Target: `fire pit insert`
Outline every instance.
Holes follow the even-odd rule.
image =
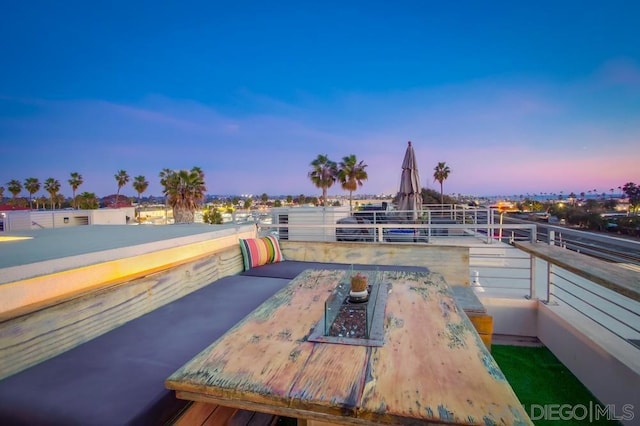
[[[382,346],[384,342],[384,335],[383,324],[387,295],[390,290],[391,284],[381,282],[382,272],[378,271],[351,271],[338,285],[325,302],[325,307],[323,316],[317,324],[308,339],[309,341],[367,346]],[[369,295],[366,300],[354,302],[350,296],[350,278],[355,272],[368,277],[368,287]]]

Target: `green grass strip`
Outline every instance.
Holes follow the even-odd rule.
[[[606,414],[597,414],[595,408],[589,408],[601,403],[553,354],[547,347],[510,346],[506,345],[493,345],[491,351],[494,358],[515,392],[525,409],[536,425],[560,425],[564,426],[581,425],[620,425],[618,420],[608,420]],[[624,414],[620,408],[618,413],[609,413],[611,417],[621,418]],[[586,415],[584,419],[577,419]]]

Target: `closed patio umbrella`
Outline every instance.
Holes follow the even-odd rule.
[[[407,211],[406,214],[407,219],[416,221],[422,208],[422,199],[419,174],[414,150],[409,140],[402,166],[402,172],[399,193],[398,206],[398,210],[403,211]]]

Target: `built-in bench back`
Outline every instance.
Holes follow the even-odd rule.
[[[279,241],[285,259],[301,261],[326,262],[383,265],[421,266],[426,267],[431,271],[441,274],[450,285],[469,286],[469,247],[412,244],[323,242]]]
[[[239,245],[235,244],[202,258],[129,281],[112,285],[81,294],[47,307],[17,316],[0,322],[0,379],[1,379],[50,358],[97,337],[123,324],[188,294],[223,277],[236,274],[243,270],[242,256]]]

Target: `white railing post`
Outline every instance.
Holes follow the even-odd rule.
[[[477,235],[478,233],[478,226],[477,228],[478,222],[478,211],[476,208],[474,211],[473,221],[474,219],[474,224],[476,225],[474,228],[474,235]]]
[[[537,297],[536,294],[536,272],[535,274],[536,266],[536,258],[534,255],[530,255],[530,283],[529,294],[528,298],[530,299],[534,299]]]
[[[555,245],[555,231],[551,230],[549,230],[548,233],[548,244],[551,245]]]
[[[552,303],[551,296],[552,298],[551,289],[551,280],[552,270],[551,272],[552,265],[551,263],[547,261],[547,265],[546,290],[547,296],[546,294],[546,299],[545,303],[547,304],[551,304]]]

